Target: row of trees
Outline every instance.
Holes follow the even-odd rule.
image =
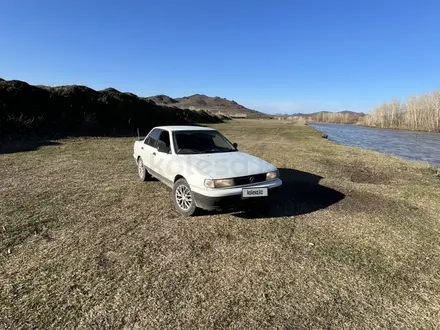
[[[440,88],[436,91],[408,97],[404,103],[395,98],[390,101],[373,108],[370,113],[364,116],[357,113],[348,111],[344,112],[334,113],[321,112],[308,117],[307,120],[311,121],[322,122],[348,124],[356,124],[374,127],[387,128],[404,129],[434,132],[440,132]]]
[[[362,117],[360,115],[352,113],[345,112],[335,113],[320,112],[309,117],[309,120],[319,122],[335,123],[344,124],[357,124]]]
[[[396,99],[378,106],[373,109],[370,114],[365,117],[361,124],[384,128],[394,128],[416,130],[434,132],[440,132],[440,88],[434,92],[408,97],[405,104]]]

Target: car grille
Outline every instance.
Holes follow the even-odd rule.
[[[266,173],[262,174],[259,174],[246,176],[234,178],[234,185],[237,186],[251,184],[266,181]]]

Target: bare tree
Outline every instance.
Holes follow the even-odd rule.
[[[319,113],[309,118],[309,120],[324,122],[353,124],[357,124],[385,128],[394,128],[405,129],[440,132],[440,89],[430,93],[426,93],[419,95],[409,96],[403,104],[398,98],[393,98],[390,102],[386,102],[373,108],[367,116],[363,117],[354,115],[347,113]]]
[[[384,103],[373,108],[367,116],[362,120],[362,124],[369,126],[373,126],[387,128],[396,128],[440,132],[440,89],[430,93],[425,93],[421,95],[411,96],[407,98],[405,103],[401,103],[399,99],[395,98],[389,103]]]

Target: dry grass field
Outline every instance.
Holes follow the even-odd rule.
[[[132,154],[133,138],[92,138],[59,140],[28,151],[0,154],[0,329],[313,329],[432,329],[440,327],[440,180],[429,167],[377,153],[335,144],[322,138],[313,128],[274,121],[248,120],[214,125],[241,149],[271,162],[280,168],[284,180],[283,197],[270,208],[231,212],[202,212],[198,217],[182,218],[173,209],[169,188],[157,181],[143,183],[138,181]]]

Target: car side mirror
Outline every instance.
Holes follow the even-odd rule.
[[[167,146],[166,146],[165,142],[159,140],[158,142],[157,140],[157,149],[158,151],[164,153],[168,153],[166,154],[170,153],[170,148]]]
[[[233,147],[238,150],[238,144],[237,143],[233,143]]]

